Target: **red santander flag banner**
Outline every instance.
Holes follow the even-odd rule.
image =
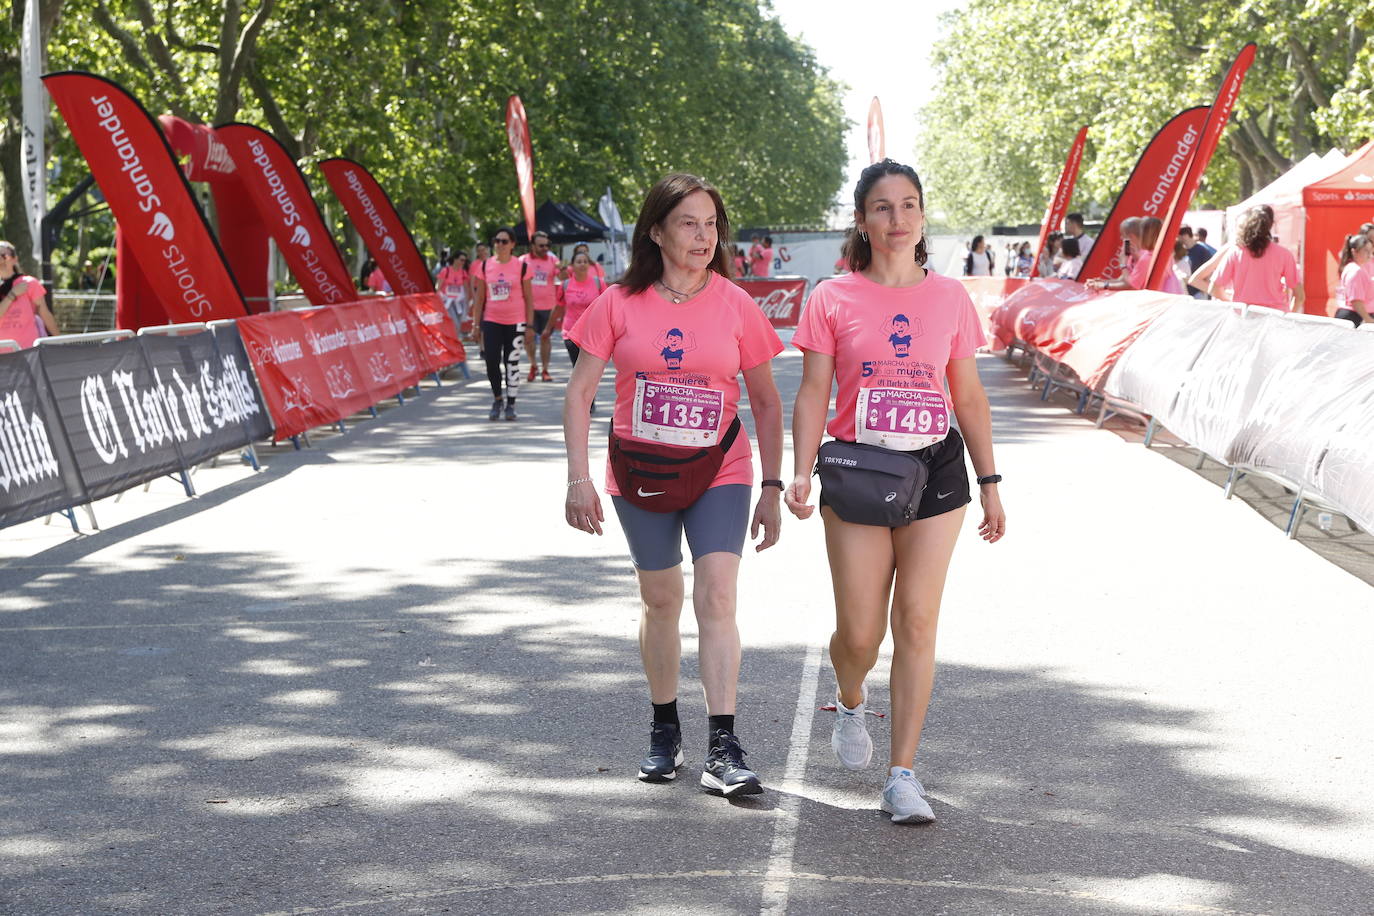
[[[239,175],[270,233],[309,301],[316,305],[332,305],[355,299],[356,295],[350,272],[322,217],[299,168],[276,139],[255,125],[230,123],[215,128],[215,135],[227,148]]]
[[[224,257],[160,127],[139,102],[112,81],[86,72],[68,71],[43,76],[44,84],[66,121],[74,139],[126,237],[126,243],[168,316],[177,322],[199,322],[244,316],[248,310]]]
[[[752,297],[775,328],[797,328],[805,295],[807,282],[806,277],[778,277],[776,278],[739,280],[734,281]]]
[[[867,122],[867,137],[870,156],[870,164],[878,162],[885,158],[885,132],[881,105],[878,97],[874,96],[870,104]]]
[[[423,258],[411,235],[383,189],[366,168],[347,158],[335,158],[320,162],[320,169],[361,235],[369,251],[398,295],[436,292]]]
[[[532,146],[528,122],[521,99],[516,94],[508,98],[506,113],[506,122],[508,142],[515,166],[522,210],[528,235],[531,239],[536,230],[535,205],[533,175]]]
[[[1095,278],[1114,280],[1124,277],[1130,270],[1122,250],[1121,221],[1129,217],[1154,216],[1162,218],[1183,176],[1201,135],[1208,109],[1205,105],[1181,111],[1159,130],[1143,152],[1116,201],[1077,278],[1080,283]]]
[[[1226,127],[1247,73],[1256,55],[1256,46],[1253,42],[1245,45],[1237,56],[1221,83],[1202,130],[1202,135],[1182,181],[1163,220],[1163,226],[1155,247],[1147,288],[1157,290],[1162,289],[1165,277],[1172,268],[1172,254],[1178,230],[1197,190],[1203,175]]]
[[[1049,233],[1061,224],[1067,212],[1084,150],[1088,129],[1085,125],[1079,130],[1072,145],[1054,192],[1050,200],[1037,245],[1031,273],[1032,278],[1037,278],[1041,256]]]

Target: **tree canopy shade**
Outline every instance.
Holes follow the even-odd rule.
[[[840,88],[759,0],[471,0],[456,4],[446,0],[44,0],[49,69],[85,69],[122,83],[150,109],[205,123],[245,120],[269,128],[305,168],[333,155],[358,159],[384,184],[420,239],[460,243],[478,224],[511,223],[519,205],[502,122],[506,97],[519,93],[530,117],[538,198],[569,200],[591,209],[606,186],[633,209],[652,183],[669,171],[695,171],[719,186],[735,219],[760,225],[819,221],[834,202],[847,160]],[[0,154],[18,131],[18,30],[23,1],[15,0],[4,24],[0,79],[10,105],[0,138]],[[58,120],[50,145],[64,167],[53,193],[59,194],[84,171]],[[5,164],[4,231],[18,243],[25,239],[18,186]]]
[[[1301,5],[1279,0],[1249,0],[1243,3],[1106,0],[1068,4],[1053,0],[971,0],[963,10],[945,15],[933,59],[936,85],[933,102],[923,111],[917,163],[930,186],[931,206],[938,220],[955,228],[1038,221],[1075,130],[1086,123],[1091,130],[1072,209],[1105,213],[1150,136],[1172,115],[1189,106],[1210,103],[1223,73],[1246,40],[1259,45],[1230,126],[1205,178],[1196,205],[1220,207],[1249,195],[1311,152],[1340,147],[1350,152],[1374,134],[1374,48],[1366,39],[1374,24],[1374,6],[1311,0]]]

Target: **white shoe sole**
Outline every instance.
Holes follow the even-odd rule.
[[[680,749],[674,760],[674,770],[664,774],[654,773],[648,773],[641,769],[638,773],[638,779],[642,781],[651,782],[670,781],[675,779],[677,775],[677,769],[682,767],[685,759],[683,753]]]
[[[719,779],[712,774],[704,771],[700,780],[701,786],[711,792],[728,798],[737,795],[751,795],[760,794],[764,791],[760,782],[742,782],[728,787]]]
[[[935,820],[933,813],[929,814],[922,812],[914,812],[903,814],[897,812],[884,800],[880,806],[881,810],[892,815],[890,820],[894,823],[903,823],[918,824],[933,823]]]

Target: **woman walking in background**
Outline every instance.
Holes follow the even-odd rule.
[[[915,476],[917,462],[928,476],[923,490],[913,483],[910,505],[903,507],[853,478],[825,478],[819,500],[833,582],[837,625],[829,645],[838,688],[832,748],[842,766],[856,771],[869,765],[874,747],[865,725],[866,683],[890,621],[894,645],[889,685],[892,716],[891,746],[881,806],[897,823],[924,823],[935,818],[913,769],[933,684],[936,631],[947,570],[971,495],[965,461],[965,439],[977,476],[983,513],[979,535],[993,543],[1006,533],[994,464],[989,403],[976,371],[974,352],[985,341],[973,303],[959,281],[926,270],[923,188],[914,169],[888,159],[865,168],[854,193],[854,223],[844,247],[852,272],[816,286],[792,342],[804,351],[803,379],[795,401],[793,431],[794,478],[786,493],[786,505],[799,519],[809,518],[811,478],[826,430],[843,446],[826,459],[838,468],[871,460],[893,463]],[[833,418],[826,424],[830,391],[838,381]]]
[[[575,368],[580,354],[580,349],[570,336],[577,323],[590,305],[605,289],[604,281],[593,270],[588,251],[582,250],[574,254],[567,278],[562,286],[563,302],[555,313],[555,324],[560,316],[565,347]],[[595,414],[596,406],[593,397],[589,412]]]
[[[482,352],[494,398],[488,420],[496,421],[502,417],[503,374],[505,395],[504,416],[509,422],[517,419],[515,405],[520,379],[520,347],[521,337],[527,347],[533,344],[533,308],[525,293],[524,262],[513,256],[514,244],[513,229],[501,228],[493,236],[496,255],[474,265],[473,273],[477,280],[473,311],[474,327],[481,336]]]
[[[1240,303],[1273,308],[1285,311],[1301,311],[1305,297],[1294,255],[1288,249],[1272,240],[1274,213],[1268,205],[1259,205],[1246,211],[1239,220],[1236,244],[1224,248],[1212,259],[1189,278],[1188,284],[1207,291],[1210,295]]]
[[[707,705],[709,742],[700,784],[724,797],[761,793],[760,779],[748,766],[735,728],[736,692],[741,655],[736,616],[737,578],[749,518],[754,468],[749,440],[737,416],[741,373],[747,386],[765,478],[751,526],[754,538],[763,529],[762,551],[776,542],[779,534],[782,446],[782,407],[769,364],[783,344],[751,297],[728,279],[728,219],[718,191],[697,176],[673,173],[659,182],[648,193],[635,226],[629,270],[576,320],[569,336],[581,350],[567,389],[564,422],[569,481],[564,513],[569,526],[600,535],[604,516],[588,462],[589,405],[606,365],[614,361],[616,394],[606,484],[636,567],[641,600],[640,649],[653,711],[649,751],[639,765],[639,779],[650,782],[672,781],[683,762],[677,695],[681,649],[679,619],[684,600],[681,543],[684,531],[692,554],[694,603],[700,634],[699,667]],[[694,346],[663,346],[665,336]]]
[[[1347,237],[1340,254],[1340,289],[1344,305],[1334,311],[1334,317],[1350,320],[1356,328],[1369,319],[1369,308],[1374,302],[1374,283],[1367,268],[1374,260],[1374,244],[1368,236],[1358,234]]]

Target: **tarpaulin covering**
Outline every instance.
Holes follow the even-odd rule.
[[[1179,298],[1147,327],[1140,336],[1121,356],[1107,380],[1104,388],[1106,395],[1132,403],[1151,416],[1162,416],[1171,410],[1183,377],[1188,373],[1225,315],[1236,311],[1230,304],[1217,300],[1196,300]]]
[[[989,336],[990,344],[994,342],[990,320],[993,313],[1005,302],[1006,298],[1026,285],[1027,278],[972,277],[960,277],[959,280],[971,298]],[[1006,348],[1004,343],[995,349]]]

